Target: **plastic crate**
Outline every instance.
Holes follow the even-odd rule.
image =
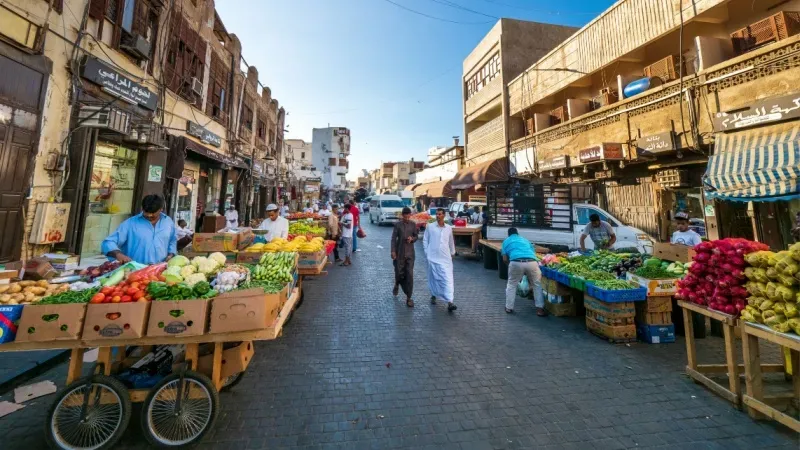
[[[554,270],[544,266],[540,266],[540,270],[542,274],[542,276],[551,279],[555,279],[554,274],[553,276]]]
[[[602,289],[590,283],[586,283],[586,293],[591,296],[599,300],[610,303],[621,302],[626,302],[645,301],[647,297],[647,288],[641,288],[622,290],[608,290]]]
[[[637,338],[642,341],[650,344],[671,343],[675,343],[675,332],[674,325],[639,325],[637,328]]]
[[[559,283],[569,286],[571,276],[567,274],[562,272],[555,272],[555,280]]]
[[[584,278],[578,277],[574,277],[574,276],[570,278],[570,282],[569,286],[574,289],[578,290],[583,291],[585,292],[586,288],[586,281]]]

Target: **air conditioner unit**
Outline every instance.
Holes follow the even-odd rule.
[[[121,38],[120,49],[139,60],[148,60],[150,56],[151,45],[144,37],[134,33],[131,34],[123,33]]]
[[[108,129],[126,135],[130,132],[131,118],[129,114],[113,108],[108,108],[104,109],[100,106],[84,106],[79,110],[78,117],[81,126]]]
[[[192,76],[191,81],[191,86],[192,92],[196,94],[198,96],[202,96],[203,85],[202,81]]]

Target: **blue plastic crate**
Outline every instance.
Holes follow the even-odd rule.
[[[674,324],[669,325],[639,325],[637,328],[637,338],[644,342],[653,344],[666,343],[675,343],[675,333]]]
[[[540,271],[541,269],[542,276],[550,279],[554,279],[553,272],[555,271],[545,266],[540,266]]]
[[[586,282],[586,293],[590,296],[602,301],[610,303],[619,302],[626,302],[645,301],[647,297],[647,288],[641,288],[621,290],[606,290],[599,288],[593,284]]]
[[[555,276],[555,280],[559,283],[564,285],[569,286],[570,278],[571,277],[567,274],[562,272],[556,272]]]

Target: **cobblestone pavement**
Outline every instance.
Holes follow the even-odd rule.
[[[410,309],[391,295],[392,273],[388,248],[391,229],[367,226],[352,268],[330,267],[328,276],[306,281],[305,300],[279,340],[259,343],[245,379],[230,393],[222,393],[219,421],[200,447],[242,449],[373,449],[396,448],[454,449],[631,448],[660,447],[672,449],[798,448],[797,436],[767,422],[755,422],[682,374],[686,354],[682,342],[664,345],[612,345],[587,333],[580,318],[536,318],[531,301],[518,299],[516,315],[504,314],[503,281],[476,261],[455,260],[457,311],[449,314],[443,304],[431,305],[424,276],[426,266],[419,243],[415,274],[417,307]],[[5,448],[35,449],[43,447],[42,426],[50,400],[46,397],[0,421]],[[123,448],[145,448],[135,414]],[[718,354],[721,338],[700,339],[705,356]],[[40,378],[61,382],[66,367],[62,365]]]

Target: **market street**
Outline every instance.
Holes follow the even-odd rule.
[[[231,392],[221,393],[221,412],[214,430],[207,435],[201,448],[438,448],[589,448],[638,448],[667,445],[671,448],[797,448],[796,437],[772,424],[755,422],[682,374],[686,356],[683,341],[664,345],[612,345],[587,333],[582,318],[537,318],[530,300],[518,299],[517,314],[507,315],[503,309],[504,282],[477,262],[455,258],[456,313],[448,313],[444,304],[429,305],[421,243],[417,244],[415,308],[409,310],[400,297],[392,298],[392,268],[388,250],[391,228],[365,224],[368,238],[360,242],[352,268],[329,266],[329,275],[306,281],[305,299],[279,340],[257,343],[255,357],[241,383]],[[43,425],[53,395],[28,402],[25,408],[0,420],[3,448],[44,448]],[[125,439],[125,448],[146,448],[140,430],[137,406]],[[65,364],[38,378],[63,385]]]

